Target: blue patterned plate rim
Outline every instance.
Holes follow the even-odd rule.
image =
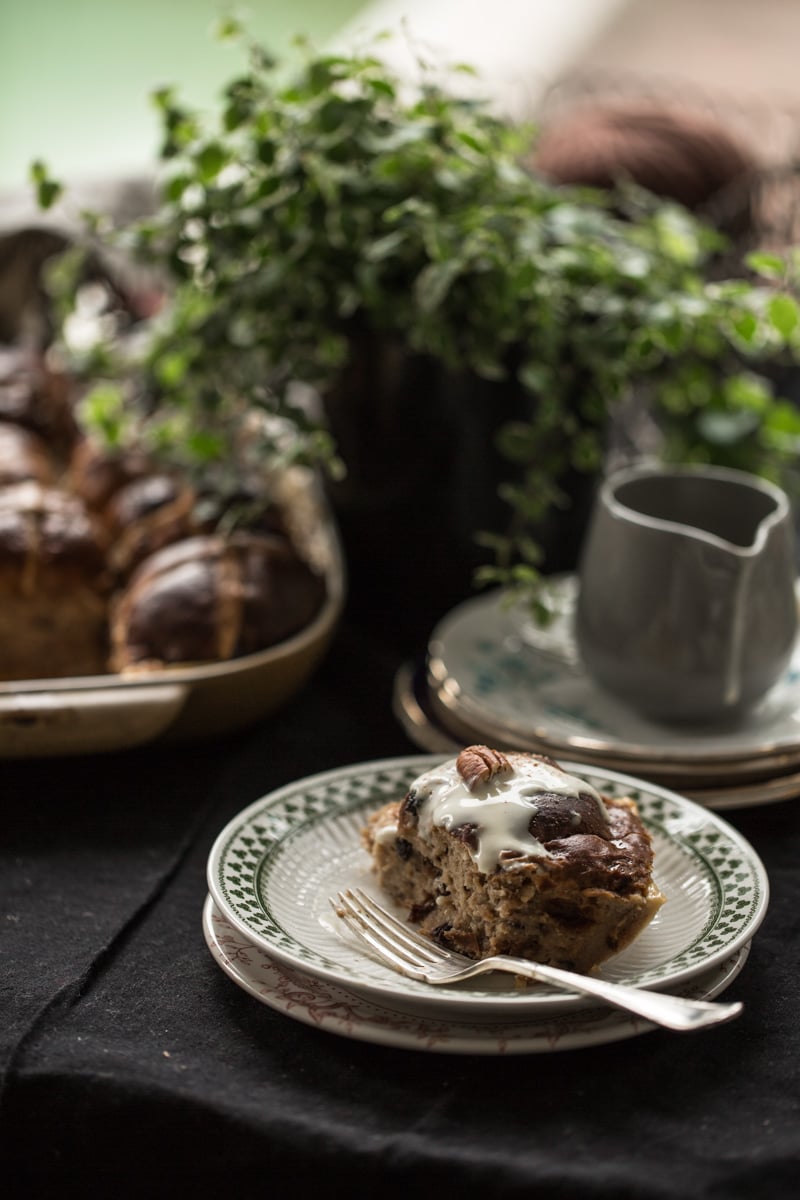
[[[530,622],[499,590],[465,600],[443,616],[434,629],[428,644],[429,670],[438,685],[447,685],[447,701],[456,716],[461,713],[466,723],[508,743],[545,742],[555,752],[579,757],[582,752],[632,760],[624,765],[632,771],[663,763],[689,768],[696,763],[727,767],[779,757],[787,765],[800,759],[800,637],[785,675],[738,726],[729,728],[669,727],[652,723],[600,689],[582,672],[571,637],[570,624],[575,585],[574,576],[558,576],[551,585],[556,598],[563,588],[562,607],[550,628],[532,633]]]

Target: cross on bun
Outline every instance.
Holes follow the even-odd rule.
[[[45,678],[102,673],[106,670],[108,585],[103,534],[79,500],[62,491],[30,481],[0,488],[0,679]]]
[[[111,618],[112,670],[151,670],[170,664],[221,661],[263,649],[289,637],[311,622],[322,602],[325,583],[298,555],[286,537],[241,532],[225,537],[208,535],[185,539],[154,553],[137,568],[128,584],[115,599]]]

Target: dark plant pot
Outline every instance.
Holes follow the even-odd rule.
[[[526,419],[532,400],[516,382],[487,382],[468,372],[451,372],[432,358],[410,354],[399,343],[367,335],[355,340],[350,364],[324,398],[327,419],[348,473],[343,481],[329,484],[329,497],[340,528],[348,565],[351,613],[410,653],[423,648],[436,622],[452,607],[476,593],[473,578],[477,566],[492,561],[491,553],[476,543],[477,532],[505,532],[511,514],[508,505],[498,497],[498,485],[514,478],[515,469],[495,448],[496,429],[506,421]],[[594,489],[594,480],[576,474],[564,484],[574,501],[566,511],[557,511],[535,535],[545,550],[545,571],[574,568]]]

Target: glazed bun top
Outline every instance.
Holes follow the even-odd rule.
[[[210,535],[187,538],[154,553],[139,566],[116,603],[112,621],[112,639],[117,670],[147,662],[177,663],[223,660],[261,650],[292,635],[311,621],[322,603],[324,583],[297,554],[289,542],[281,536],[238,533],[226,538]]]
[[[0,489],[0,571],[9,572],[23,590],[33,590],[49,581],[61,589],[71,581],[89,582],[98,587],[107,583],[104,536],[79,499],[60,490],[29,481]]]
[[[24,350],[11,348],[0,351],[0,420],[22,426],[41,437],[53,452],[63,459],[67,459],[80,436],[72,405],[72,383],[66,376],[49,370],[38,357]]]
[[[56,479],[56,470],[54,461],[45,442],[34,432],[14,423],[0,421],[0,487],[28,481],[33,481],[45,485],[52,485]]]

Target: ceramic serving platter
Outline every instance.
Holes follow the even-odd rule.
[[[369,814],[386,802],[403,796],[417,775],[442,761],[442,756],[430,755],[357,764],[301,780],[254,802],[220,832],[208,857],[208,888],[220,912],[246,938],[280,964],[357,993],[415,1010],[419,1005],[451,1013],[531,1014],[560,1012],[593,1004],[592,1000],[536,983],[521,989],[511,976],[487,975],[453,987],[436,989],[399,975],[366,953],[336,917],[329,899],[345,887],[359,886],[376,893],[376,884],[359,836]],[[719,965],[751,939],[767,910],[768,884],[764,868],[751,845],[719,816],[668,790],[610,771],[567,762],[562,765],[608,795],[634,797],[654,841],[656,882],[668,899],[655,918],[631,946],[600,968],[602,977],[632,985],[670,990]]]
[[[567,576],[562,610],[550,629],[536,630],[508,605],[501,591],[469,599],[449,612],[433,630],[428,649],[429,672],[441,702],[456,721],[522,748],[550,747],[551,751],[637,769],[647,764],[649,773],[667,769],[681,775],[703,771],[719,781],[759,772],[763,776],[800,767],[800,642],[783,677],[745,719],[736,725],[717,728],[692,726],[670,727],[649,721],[601,690],[581,671],[571,635],[570,595],[574,595],[574,581]]]
[[[272,959],[262,947],[251,942],[217,907],[209,895],[203,909],[203,933],[214,961],[242,990],[270,1008],[310,1027],[360,1041],[427,1052],[501,1055],[541,1053],[580,1048],[627,1039],[655,1028],[650,1024],[620,1011],[601,1007],[515,1017],[513,1013],[497,1016],[483,1014],[443,1015],[439,1009],[407,1011],[394,1005],[391,998],[362,995]],[[749,945],[745,945],[720,963],[677,989],[680,995],[697,999],[712,999],[732,984],[748,959]]]
[[[296,541],[306,559],[325,577],[326,597],[314,620],[292,637],[256,653],[217,663],[181,664],[144,673],[0,682],[0,758],[42,757],[123,750],[159,739],[184,740],[230,731],[278,710],[306,683],[327,650],[341,615],[346,585],[343,554],[337,528],[312,473],[297,468],[281,480],[280,494]]]

